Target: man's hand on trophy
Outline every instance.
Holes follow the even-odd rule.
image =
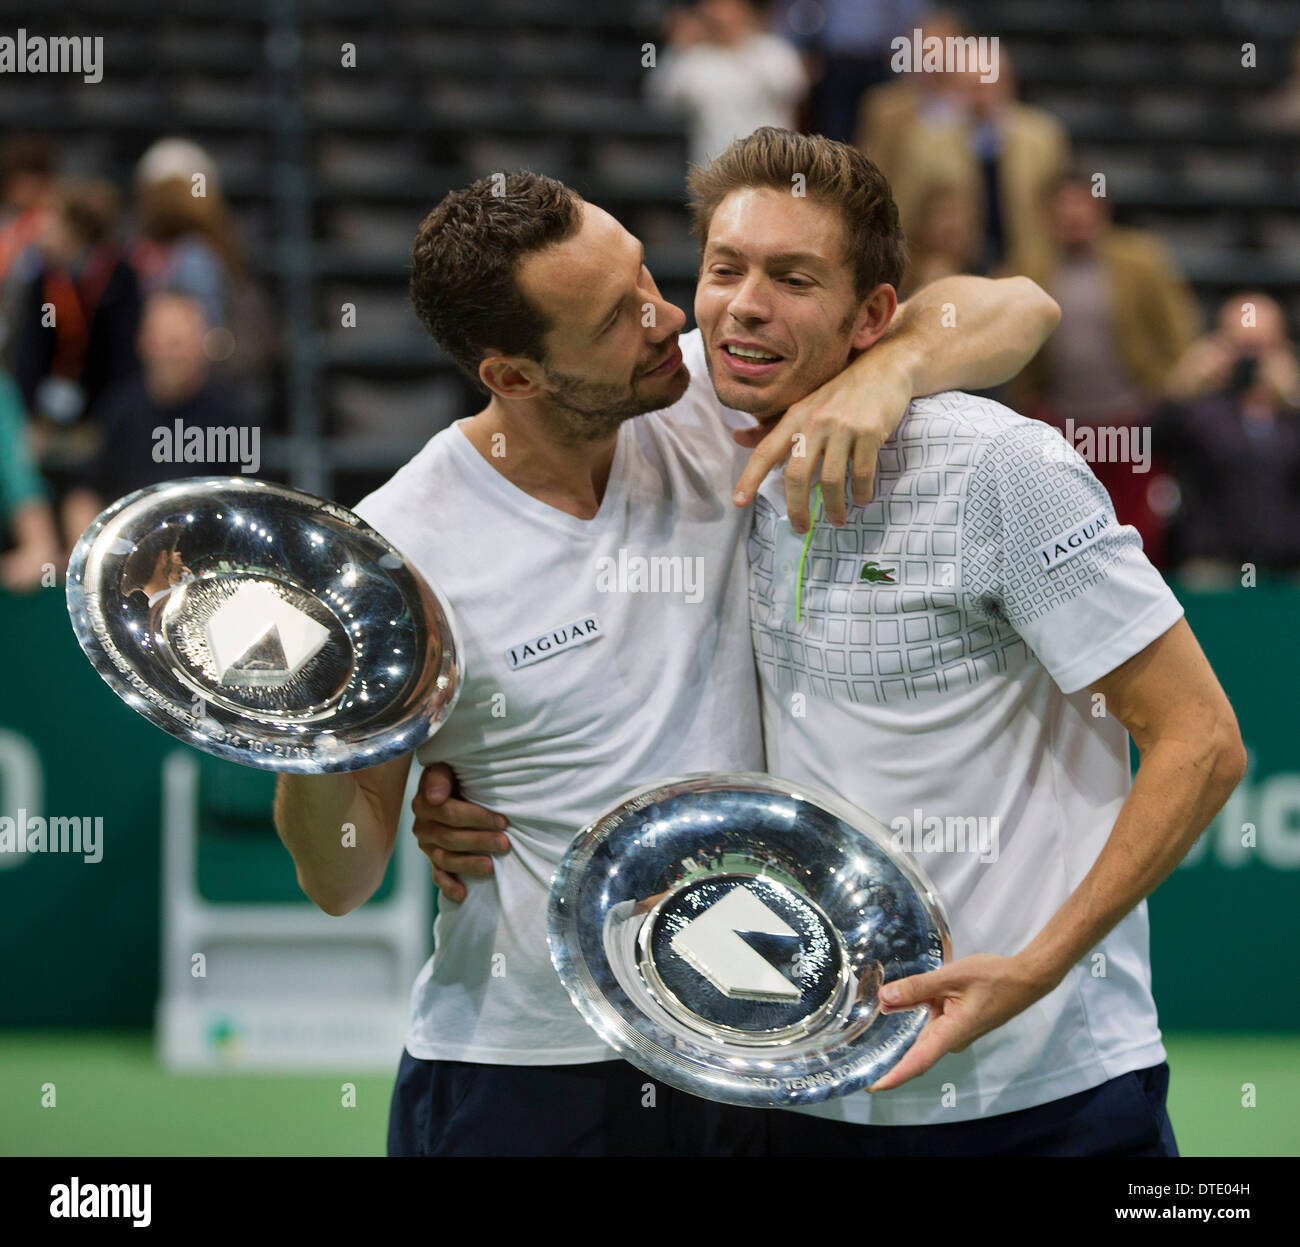
[[[412,807],[415,817],[413,831],[421,849],[431,861],[434,882],[445,899],[458,902],[465,899],[466,889],[459,875],[491,876],[494,868],[490,855],[508,852],[509,839],[502,833],[508,824],[505,818],[476,804],[460,799],[455,775],[447,764],[436,763],[425,768]]]
[[[1007,1022],[1046,994],[1054,984],[1045,983],[1018,958],[979,953],[957,960],[933,971],[896,980],[880,988],[879,999],[882,1014],[928,1005],[931,1017],[903,1058],[890,1072],[867,1088],[868,1092],[888,1091],[927,1071],[947,1053],[963,1051],[972,1042]]]

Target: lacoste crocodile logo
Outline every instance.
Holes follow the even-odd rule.
[[[895,569],[881,568],[875,561],[870,560],[863,564],[860,575],[860,580],[894,584],[893,573]]]

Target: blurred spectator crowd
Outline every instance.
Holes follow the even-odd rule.
[[[891,69],[895,37],[949,42],[979,35],[958,16],[918,0],[697,0],[665,8],[656,64],[628,89],[643,90],[647,109],[678,120],[665,123],[695,162],[706,161],[761,124],[806,129],[856,144],[885,171],[893,187],[911,253],[903,297],[950,273],[1028,274],[1061,304],[1062,324],[1021,378],[993,396],[1058,428],[1107,486],[1121,521],[1136,526],[1155,565],[1203,585],[1238,583],[1247,563],[1263,574],[1300,575],[1300,369],[1286,314],[1268,290],[1244,288],[1224,296],[1209,324],[1165,237],[1115,221],[1105,171],[1075,157],[1070,129],[1053,111],[1022,100],[1011,58],[1000,44],[995,75],[969,64],[908,73]],[[142,154],[127,187],[64,171],[54,140],[11,133],[0,147],[0,584],[17,592],[53,582],[81,531],[107,503],[146,484],[183,475],[237,472],[247,466],[180,457],[173,429],[262,429],[283,387],[279,319],[245,258],[216,163],[205,149],[184,138],[161,138]],[[1281,87],[1250,101],[1243,123],[1284,134],[1300,131],[1300,48],[1293,74]],[[362,406],[390,411],[393,423],[416,423],[420,412],[368,399]],[[543,169],[551,148],[529,132]],[[385,252],[383,273],[403,276]]]
[[[129,205],[110,180],[61,174],[55,143],[41,135],[12,135],[0,143],[0,508],[5,521],[0,558],[0,582],[12,592],[52,584],[79,535],[107,504],[140,487],[170,478],[241,470],[238,465],[213,464],[200,456],[185,458],[177,430],[258,427],[268,408],[277,337],[267,301],[246,271],[221,191],[220,174],[204,150],[186,139],[159,139],[137,163]]]

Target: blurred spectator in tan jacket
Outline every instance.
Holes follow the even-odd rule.
[[[959,75],[945,72],[896,73],[891,80],[864,92],[859,103],[854,142],[883,172],[892,185],[903,165],[905,156],[913,139],[911,130],[922,119],[932,128],[960,122],[965,106],[964,87]],[[920,27],[923,41],[963,36],[965,32],[957,15],[945,10],[935,10],[924,19]]]
[[[990,273],[1025,273],[1050,247],[1043,205],[1047,188],[1068,166],[1071,152],[1065,127],[1048,111],[1018,102],[1009,57],[1001,48],[996,80],[982,82],[978,70],[955,76],[954,108],[918,118],[909,129],[891,182],[905,232],[915,231],[919,208],[929,190],[936,185],[951,185],[973,201],[980,259],[975,271]]]
[[[1172,368],[1195,338],[1200,320],[1193,294],[1160,240],[1153,233],[1114,225],[1109,198],[1093,194],[1093,182],[1084,172],[1071,172],[1058,177],[1047,194],[1048,248],[1024,271],[1049,292],[1062,308],[1062,324],[1021,376],[1020,403],[1049,403],[1061,418],[1072,417],[1076,423],[1096,423],[1117,410],[1145,406],[1162,397]]]
[[[1194,297],[1160,241],[1153,234],[1112,225],[1109,199],[1093,194],[1093,183],[1085,173],[1071,173],[1059,178],[1047,197],[1051,245],[1042,264],[1024,270],[1057,300],[1063,313],[1059,329],[1018,380],[1015,397],[1022,410],[1064,428],[1067,439],[1083,453],[1088,429],[1127,430],[1122,438],[1109,444],[1148,448],[1146,457],[1091,458],[1092,469],[1109,491],[1121,522],[1137,527],[1151,560],[1160,567],[1169,480],[1149,455],[1151,411],[1163,396],[1170,371],[1194,338],[1199,319]],[[1093,432],[1091,445],[1102,446],[1104,441]]]

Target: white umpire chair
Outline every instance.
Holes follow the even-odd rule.
[[[410,988],[431,947],[432,888],[428,864],[410,832],[410,802],[421,772],[413,765],[394,855],[395,883],[390,893],[341,918],[328,916],[306,901],[299,903],[234,903],[209,901],[200,894],[198,875],[199,834],[202,823],[199,756],[188,750],[175,750],[164,759],[162,786],[162,991],[156,1016],[159,1057],[171,1069],[197,1069],[393,1071],[402,1052]]]

